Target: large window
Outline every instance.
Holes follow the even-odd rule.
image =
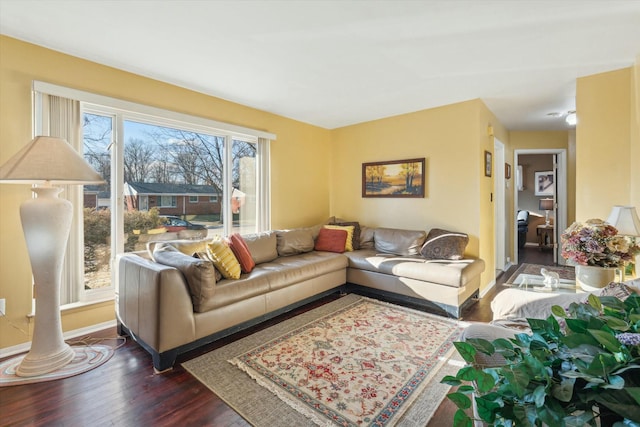
[[[81,134],[75,146],[85,158],[105,179],[105,184],[98,186],[85,186],[71,198],[75,206],[75,238],[72,231],[67,258],[78,261],[65,271],[67,290],[62,292],[62,304],[93,300],[112,295],[117,285],[113,272],[114,259],[118,253],[145,249],[149,241],[173,239],[197,239],[217,234],[226,235],[236,232],[247,233],[269,229],[268,176],[268,144],[273,135],[107,98],[42,83],[43,93],[37,93],[36,122],[42,120],[38,133],[56,136],[55,127],[45,124],[66,118],[51,118],[47,102],[59,93],[78,105]]]

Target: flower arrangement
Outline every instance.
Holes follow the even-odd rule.
[[[579,265],[594,266],[609,268],[618,268],[633,260],[634,256],[640,252],[640,247],[630,242],[626,237],[617,235],[618,232],[616,228],[599,219],[591,219],[583,223],[575,222],[561,234],[562,257]]]

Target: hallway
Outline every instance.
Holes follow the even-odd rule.
[[[526,263],[545,265],[556,265],[553,258],[553,250],[546,249],[540,250],[539,246],[526,246],[519,250],[519,256],[518,260],[519,264]]]

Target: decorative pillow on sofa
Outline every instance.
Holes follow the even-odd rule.
[[[275,232],[267,231],[268,232],[263,232],[244,235],[243,239],[256,265],[259,264],[272,261],[278,257],[277,246],[277,240]]]
[[[156,262],[176,268],[184,275],[188,285],[195,312],[203,312],[209,309],[209,305],[216,289],[216,271],[212,263],[208,261],[192,257],[181,252],[170,244],[155,248],[154,255]]]
[[[465,249],[468,243],[469,239],[467,234],[448,231],[440,229],[432,229],[427,236],[426,241],[420,250],[420,252],[424,258],[429,259],[459,260],[463,258]]]
[[[256,265],[246,244],[240,234],[235,233],[228,237],[228,244],[230,248],[234,254],[240,265],[242,273],[250,273]]]
[[[314,249],[317,251],[321,251],[341,253],[345,252],[345,247],[348,234],[346,230],[322,228],[316,240]]]
[[[600,291],[599,296],[612,296],[617,298],[622,301],[626,300],[632,294],[636,293],[634,289],[627,285],[623,283],[616,282],[612,282],[607,285]]]
[[[308,229],[301,229],[283,230],[276,231],[277,245],[277,252],[279,256],[289,256],[312,251],[314,248],[314,241],[312,232]]]
[[[353,226],[354,228],[352,239],[352,247],[354,251],[360,249],[360,242],[361,230],[359,222],[351,222],[345,221],[338,219],[334,219],[334,222],[331,222],[330,225],[345,226]]]
[[[386,228],[377,228],[374,232],[374,242],[376,251],[380,252],[404,256],[418,254],[421,247],[425,241],[426,233],[422,231],[406,230]]]
[[[197,252],[201,251],[206,250],[206,245],[211,241],[208,239],[204,240],[179,240],[157,241],[152,241],[147,243],[147,249],[151,259],[155,261],[154,254],[156,248],[161,248],[167,245],[169,245],[173,247],[182,253],[190,256]]]
[[[349,252],[354,250],[353,242],[354,236],[354,231],[355,227],[351,225],[349,226],[330,225],[326,225],[322,228],[328,229],[339,230],[343,230],[347,232],[347,236],[344,250]]]
[[[232,251],[227,244],[221,237],[217,236],[207,246],[207,251],[214,265],[226,279],[240,279],[241,268],[239,263]]]

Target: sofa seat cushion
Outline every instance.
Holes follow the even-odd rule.
[[[348,264],[346,257],[342,254],[329,252],[314,251],[297,255],[285,257],[280,257],[271,262],[258,265],[254,271],[259,270],[265,274],[269,282],[270,290],[274,290],[282,288],[335,271],[346,268]]]
[[[269,292],[269,280],[265,271],[256,268],[249,274],[244,274],[238,279],[224,279],[216,284],[216,292],[206,304],[207,308],[212,309],[225,306]]]
[[[284,257],[280,257],[270,262],[260,264],[255,267],[250,274],[242,274],[239,280],[227,279],[219,281],[216,285],[216,293],[207,304],[207,309],[216,308],[231,304],[278,289],[293,285],[312,278],[338,270],[346,268],[348,262],[344,255],[330,252],[310,252],[302,254]]]
[[[374,250],[361,250],[344,254],[349,260],[349,267],[419,280],[454,287],[461,287],[465,285],[484,270],[484,262],[476,259],[467,259],[454,261],[440,260],[428,260],[419,256],[399,256],[390,254],[378,253]]]

